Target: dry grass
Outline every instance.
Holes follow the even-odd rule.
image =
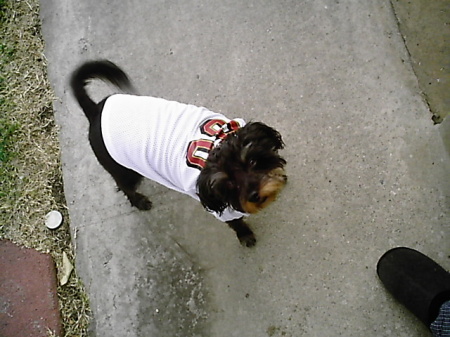
[[[1,106],[0,125],[0,238],[9,239],[19,244],[52,254],[59,271],[62,263],[62,253],[66,252],[70,259],[74,259],[69,230],[69,221],[64,199],[57,129],[54,122],[52,104],[54,97],[47,78],[43,41],[40,33],[39,0],[0,0],[0,102]],[[86,336],[90,313],[88,302],[81,283],[74,272],[67,285],[58,287],[58,293],[65,332],[65,336]],[[44,224],[45,214],[52,210],[59,210],[63,215],[65,220],[63,226],[54,231],[47,229]]]

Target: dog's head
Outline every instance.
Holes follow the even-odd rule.
[[[284,169],[286,162],[277,152],[284,147],[281,136],[276,130],[260,122],[252,122],[228,136],[216,147],[211,150],[205,166],[202,170],[197,182],[197,187],[200,200],[205,209],[219,213],[223,212],[228,206],[236,210],[247,213],[255,213],[269,205],[276,197],[286,183],[287,179]]]

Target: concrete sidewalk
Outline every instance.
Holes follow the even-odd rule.
[[[395,245],[418,249],[449,269],[449,232],[450,160],[419,89],[389,1],[370,2],[318,0],[312,1],[132,1],[42,0],[41,12],[50,76],[58,98],[55,104],[57,122],[60,126],[65,187],[77,257],[77,268],[89,292],[94,318],[92,333],[98,336],[212,336],[216,337],[295,336],[427,336],[427,329],[386,293],[376,276],[375,267],[380,256]],[[232,231],[207,213],[193,200],[147,181],[140,188],[155,204],[149,213],[132,209],[123,195],[117,192],[112,180],[96,161],[87,141],[87,121],[71,95],[67,81],[71,72],[82,60],[108,58],[126,70],[141,93],[208,107],[227,116],[262,121],[279,129],[287,146],[283,153],[288,162],[289,183],[280,200],[264,212],[250,218],[259,243],[252,249],[241,247]],[[99,98],[112,91],[95,85],[93,93]]]

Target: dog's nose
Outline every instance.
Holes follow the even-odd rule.
[[[259,191],[252,191],[249,196],[248,200],[251,202],[256,203],[260,201],[260,196],[258,192]]]

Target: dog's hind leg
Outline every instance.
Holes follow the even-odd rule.
[[[94,150],[95,154],[96,154],[99,161],[102,165],[111,175],[114,179],[116,183],[119,190],[123,191],[132,205],[140,210],[150,210],[152,206],[151,201],[145,196],[137,192],[136,193],[137,188],[143,177],[138,173],[119,164],[113,160],[110,156],[103,153],[100,156],[97,151]]]
[[[119,189],[125,193],[131,204],[140,210],[147,210],[151,209],[152,205],[151,201],[145,196],[135,191],[143,177],[138,173],[119,164],[110,156],[105,146],[101,132],[100,119],[100,113],[96,118],[91,121],[89,132],[89,140],[92,148],[100,164],[109,172],[116,182]]]
[[[114,172],[110,172],[116,182],[119,189],[124,192],[131,204],[140,210],[150,210],[152,206],[152,202],[145,196],[135,191],[139,184],[142,179],[141,175],[129,169],[119,166],[120,170],[114,170]]]

